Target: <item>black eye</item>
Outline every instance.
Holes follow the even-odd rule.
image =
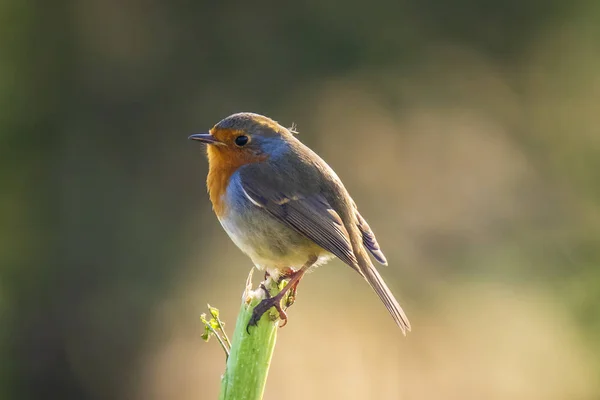
[[[247,144],[249,140],[248,136],[242,135],[235,138],[235,144],[240,147],[241,147]]]

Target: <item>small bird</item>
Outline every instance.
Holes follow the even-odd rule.
[[[207,144],[208,167],[207,186],[213,209],[222,226],[234,243],[251,258],[256,267],[275,279],[289,279],[288,284],[277,295],[263,299],[255,308],[248,327],[256,324],[264,312],[275,306],[283,322],[287,321],[287,316],[281,308],[281,300],[289,289],[294,297],[298,283],[308,269],[324,263],[335,256],[358,272],[370,284],[405,335],[411,328],[406,315],[370,260],[369,253],[381,264],[387,265],[387,261],[371,229],[360,213],[341,180],[327,163],[295,137],[293,132],[267,117],[253,113],[236,113],[220,121],[207,133],[192,134],[189,138]]]

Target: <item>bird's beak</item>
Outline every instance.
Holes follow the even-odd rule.
[[[215,138],[212,134],[208,133],[200,133],[198,134],[193,134],[188,137],[188,139],[199,141],[210,145],[224,145],[224,143]]]

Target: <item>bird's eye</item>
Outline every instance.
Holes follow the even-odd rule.
[[[237,146],[241,147],[247,144],[249,140],[248,136],[242,135],[237,137],[236,137],[234,141]]]

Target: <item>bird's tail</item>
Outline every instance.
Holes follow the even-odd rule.
[[[404,335],[406,335],[406,331],[411,331],[411,326],[409,321],[403,310],[378,272],[369,260],[367,258],[366,262],[361,262],[362,266],[361,271],[363,275],[372,288],[377,294],[392,316],[397,324],[401,329]]]

